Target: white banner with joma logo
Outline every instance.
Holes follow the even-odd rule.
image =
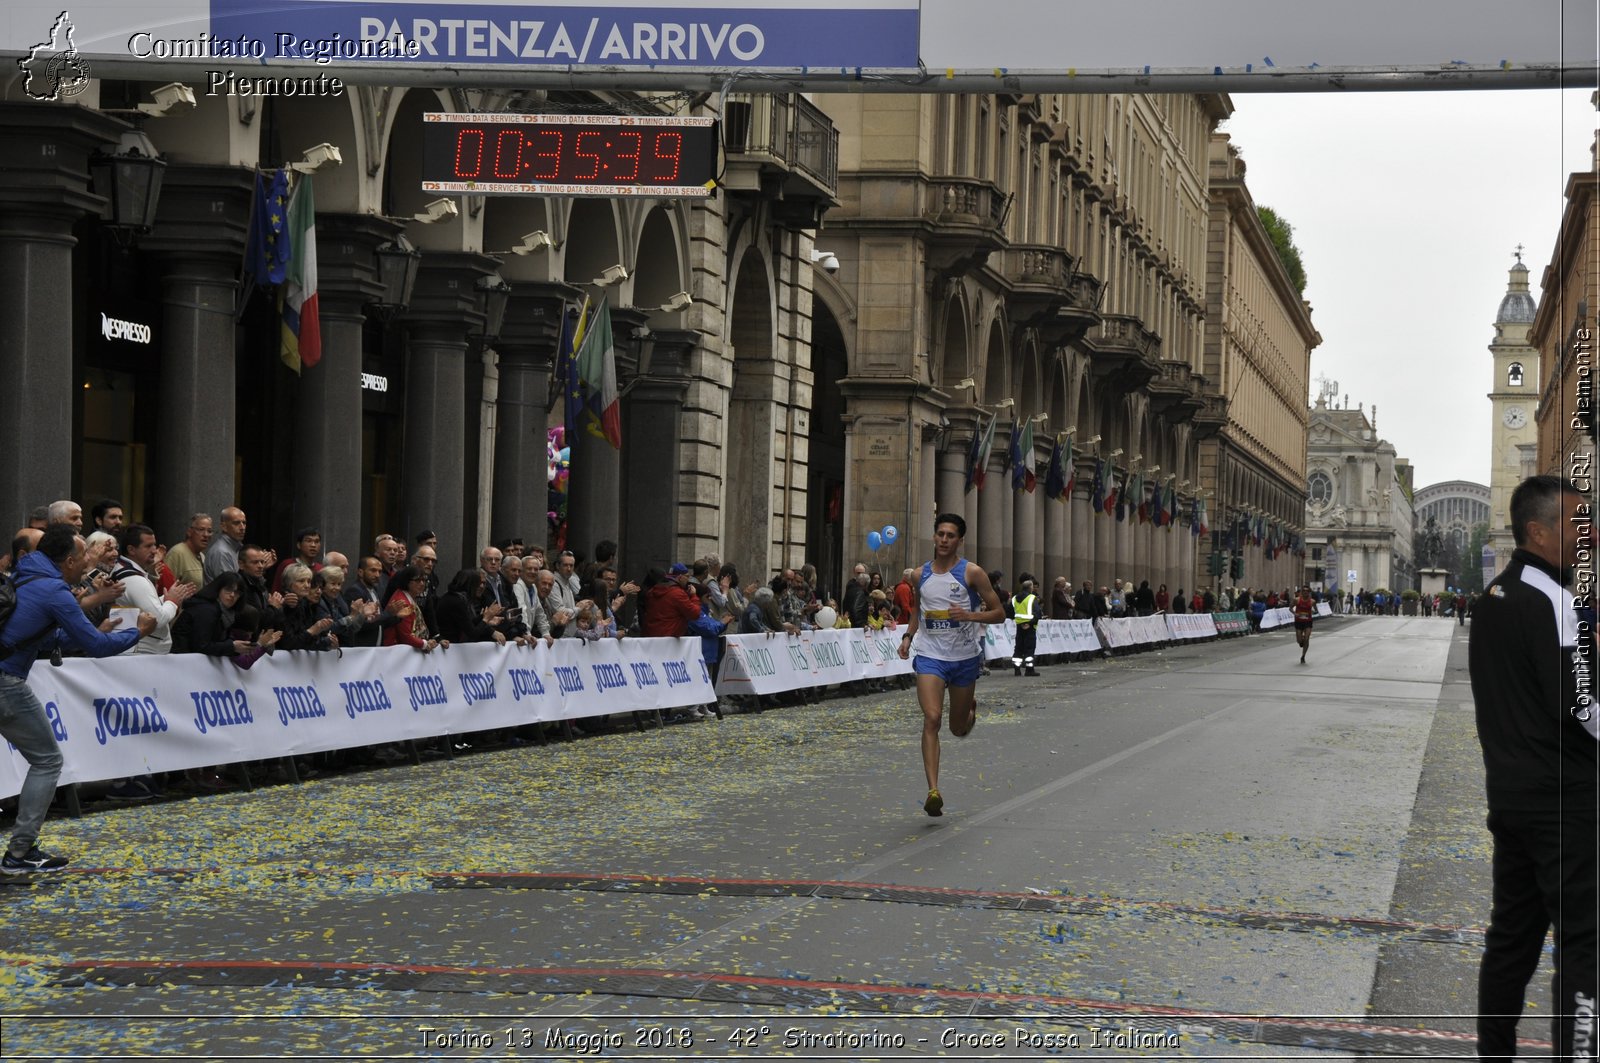
[[[43,704],[65,759],[61,783],[93,781],[628,711],[692,706],[712,701],[713,694],[698,638],[563,640],[527,648],[468,643],[426,654],[404,647],[346,649],[343,653],[278,652],[243,670],[228,660],[193,654],[67,660],[59,669],[40,661],[30,672],[29,685]],[[18,794],[27,764],[9,743],[0,759],[0,797]]]

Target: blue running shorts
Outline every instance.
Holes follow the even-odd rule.
[[[982,655],[977,655],[962,661],[954,662],[941,660],[921,655],[917,655],[912,659],[914,674],[936,676],[942,679],[948,687],[967,687],[974,686],[979,676],[983,660]]]

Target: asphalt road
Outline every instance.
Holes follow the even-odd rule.
[[[0,883],[0,1055],[7,1059],[242,1058],[690,1059],[705,1058],[1470,1058],[1475,969],[1488,907],[1487,842],[1462,630],[1439,618],[1323,620],[1304,666],[1288,632],[1048,668],[1038,680],[997,673],[979,684],[979,722],[968,739],[944,738],[944,817],[925,817],[914,694],[899,690],[545,746],[528,746],[49,821],[44,842],[76,857],[71,871],[37,884]],[[1540,1015],[1547,972],[1540,972],[1531,1015]],[[1527,1019],[1523,1036],[1544,1040],[1542,1022]]]

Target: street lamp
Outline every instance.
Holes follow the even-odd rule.
[[[89,159],[89,168],[96,192],[107,200],[104,224],[121,240],[137,233],[148,233],[153,227],[166,163],[161,159],[155,146],[141,130],[135,128],[124,131],[114,151],[96,154]]]
[[[484,324],[480,335],[487,341],[498,337],[503,324],[512,288],[498,273],[481,276],[475,284],[476,311],[482,316]]]
[[[374,304],[380,312],[389,313],[404,310],[409,304],[423,255],[404,236],[397,234],[392,242],[376,248],[378,275],[383,291]]]

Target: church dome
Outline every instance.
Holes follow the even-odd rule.
[[[1519,259],[1510,270],[1508,289],[1500,304],[1496,319],[1496,324],[1513,323],[1531,324],[1535,317],[1536,303],[1529,291],[1528,270]]]

